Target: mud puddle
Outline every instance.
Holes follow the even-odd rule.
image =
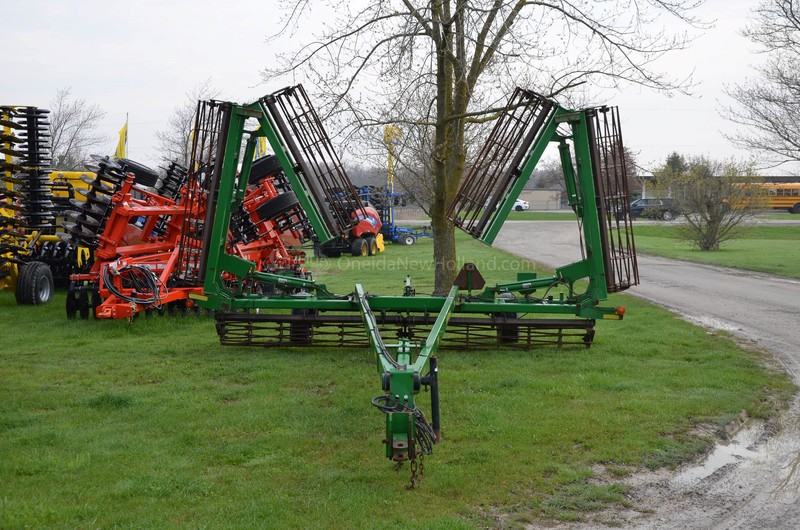
[[[628,507],[617,507],[587,515],[588,522],[557,525],[558,528],[581,529],[614,527],[644,529],[800,529],[800,394],[790,408],[772,423],[750,420],[743,422],[727,440],[718,442],[713,450],[700,461],[682,466],[675,471],[665,470],[639,472],[621,481],[631,487]]]
[[[755,445],[764,434],[764,423],[760,421],[754,421],[750,420],[736,431],[732,439],[716,443],[714,450],[699,464],[689,467],[679,472],[673,480],[676,486],[690,486],[710,476],[729,465],[755,460],[760,457],[760,452]]]

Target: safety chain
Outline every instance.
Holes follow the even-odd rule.
[[[410,461],[411,475],[411,481],[407,489],[413,489],[417,487],[420,483],[424,475],[424,453],[420,451],[416,453],[418,456]]]
[[[418,464],[416,458],[410,461],[411,475],[411,481],[407,489],[413,489],[417,487],[419,483],[420,477],[418,477]]]

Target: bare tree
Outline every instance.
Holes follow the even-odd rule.
[[[740,132],[725,136],[737,145],[765,156],[774,165],[800,161],[800,2],[796,0],[763,0],[754,11],[755,21],[743,30],[742,34],[758,45],[768,58],[765,64],[756,68],[756,77],[727,88],[726,92],[738,105],[723,108],[723,116],[735,123],[745,126],[748,132]]]
[[[637,160],[637,153],[632,152],[626,145],[623,148],[624,153],[625,173],[627,180],[629,193],[632,195],[640,195],[644,185],[644,181]]]
[[[213,87],[209,78],[194,87],[191,91],[186,93],[186,100],[175,108],[169,117],[166,130],[155,132],[159,143],[158,153],[164,162],[176,162],[186,167],[190,165],[191,147],[191,135],[198,101],[219,98],[221,93]]]
[[[687,79],[672,79],[651,69],[652,62],[670,51],[686,47],[687,35],[665,34],[655,22],[662,14],[695,24],[688,13],[703,0],[610,0],[599,2],[504,0],[373,0],[353,6],[349,1],[287,2],[288,15],[284,28],[297,28],[312,9],[331,9],[330,27],[294,54],[282,56],[282,68],[263,71],[266,80],[283,73],[306,78],[318,87],[328,118],[346,115],[342,132],[347,134],[370,125],[399,124],[409,139],[411,128],[422,128],[429,145],[433,194],[430,212],[434,231],[435,292],[446,293],[456,273],[454,229],[444,216],[456,193],[469,152],[465,141],[467,125],[491,119],[516,84],[554,97],[587,82],[607,89],[634,82],[663,92],[687,87]]]
[[[352,161],[343,161],[345,169],[355,187],[364,186],[385,186],[387,177],[385,168],[369,164],[365,165],[359,164]]]
[[[753,165],[728,161],[722,162],[699,157],[687,161],[681,156],[673,153],[662,167],[653,172],[660,197],[672,197],[674,209],[678,211],[684,222],[677,230],[681,238],[692,243],[701,250],[718,250],[721,243],[737,238],[741,235],[743,225],[764,207],[763,189],[757,185],[762,179],[755,174]]]
[[[548,159],[539,163],[537,170],[532,177],[534,181],[534,186],[538,188],[557,189],[564,193],[566,192],[566,188],[564,178],[561,161],[553,159]]]
[[[107,141],[107,137],[95,132],[106,114],[98,105],[90,105],[84,99],[71,99],[71,88],[62,88],[57,91],[55,97],[50,103],[50,112],[49,119],[53,162],[52,163],[54,169],[69,171],[82,170],[84,165],[88,160],[91,151]]]

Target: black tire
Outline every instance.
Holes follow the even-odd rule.
[[[75,291],[76,286],[75,286],[74,282],[70,282],[66,298],[66,313],[68,319],[74,319],[77,317],[78,307],[78,299],[77,295]]]
[[[517,313],[495,313],[494,315],[497,320],[499,320],[496,326],[497,340],[499,344],[514,344],[519,342],[519,325],[503,322],[508,318],[517,318]]]
[[[368,237],[366,240],[367,247],[368,251],[368,255],[371,256],[378,254],[378,252],[377,241],[375,237]]]
[[[523,207],[521,206],[516,206],[514,209],[519,212],[523,211]]]
[[[308,346],[312,344],[313,340],[313,324],[307,322],[308,318],[316,315],[316,310],[310,309],[292,309],[292,316],[301,316],[303,320],[290,322],[289,335],[289,341],[291,345],[298,346]]]
[[[351,252],[352,256],[368,256],[368,250],[367,241],[362,238],[358,238],[353,241],[351,248]]]
[[[258,159],[253,162],[249,178],[249,183],[253,184],[258,182],[264,178],[269,176],[273,176],[279,173],[282,169],[279,161],[276,155],[268,155]]]
[[[98,307],[102,304],[103,301],[100,296],[99,289],[99,285],[93,285],[90,300],[91,316],[96,319],[97,318],[96,309]]]
[[[410,246],[415,244],[416,240],[415,236],[411,234],[403,234],[398,238],[398,242],[401,244]]]
[[[78,296],[78,311],[81,319],[86,321],[89,317],[90,308],[89,299],[89,295],[87,289],[83,286],[81,286]]]
[[[258,208],[256,210],[256,214],[259,220],[272,220],[299,204],[299,201],[294,193],[290,192],[283,193],[267,201]]]
[[[124,173],[134,173],[134,182],[139,185],[149,187],[154,187],[158,182],[158,173],[150,168],[144,165],[129,159],[121,158],[116,161],[121,167]]]
[[[15,294],[17,303],[21,305],[38,305],[46,303],[53,299],[54,287],[54,283],[52,273],[48,265],[42,262],[37,261],[33,261],[23,265],[18,275]]]
[[[789,211],[793,214],[800,214],[800,203],[796,203]]]

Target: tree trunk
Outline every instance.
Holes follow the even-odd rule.
[[[437,203],[432,210],[432,227],[434,234],[434,248],[435,280],[434,295],[446,295],[453,283],[456,273],[456,253],[454,227],[445,217],[446,206],[441,208]]]
[[[462,115],[467,111],[470,92],[466,77],[466,67],[465,40],[463,14],[466,9],[465,0],[460,0],[456,7],[455,13],[451,13],[451,5],[447,2],[441,3],[442,37],[437,43],[437,122],[435,128],[434,169],[434,199],[431,212],[434,235],[435,295],[445,295],[449,290],[457,274],[456,265],[455,228],[446,218],[446,212],[456,195],[465,161],[464,130],[464,118],[453,118]]]
[[[450,126],[437,126],[437,154],[434,165],[435,171],[434,197],[431,210],[432,226],[434,234],[434,254],[435,276],[434,295],[445,295],[449,290],[455,278],[456,272],[455,267],[456,255],[454,227],[446,218],[447,209],[455,195],[458,178],[460,174],[460,168],[453,167],[451,154],[452,144],[448,139]],[[455,170],[459,170],[458,175],[454,175]]]

